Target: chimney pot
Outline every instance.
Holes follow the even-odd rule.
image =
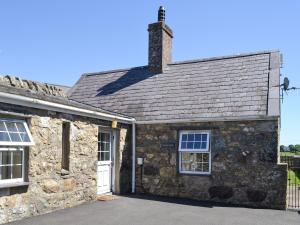
[[[165,20],[165,8],[162,6],[161,5],[158,11],[158,22],[164,22]]]

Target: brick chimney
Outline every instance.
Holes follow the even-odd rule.
[[[148,28],[149,36],[148,65],[151,72],[156,73],[163,73],[167,65],[172,62],[172,43],[173,33],[171,29],[165,24],[165,11],[164,7],[160,6],[158,13],[158,22],[149,24]]]

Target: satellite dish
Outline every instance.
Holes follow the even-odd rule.
[[[286,76],[284,79],[283,86],[284,91],[287,91],[289,87],[289,80]]]
[[[288,78],[286,77],[285,77],[282,84],[280,84],[281,90],[281,99],[283,103],[284,91],[287,95],[288,91],[295,90],[300,90],[300,88],[293,87],[289,87],[289,83],[290,83]]]

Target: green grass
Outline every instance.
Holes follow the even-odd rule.
[[[283,156],[287,156],[300,155],[300,152],[280,152],[280,155]]]
[[[289,185],[300,185],[300,171],[298,170],[296,171],[290,170],[288,171]]]

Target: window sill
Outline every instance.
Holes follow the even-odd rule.
[[[5,188],[17,187],[24,186],[28,186],[29,184],[29,182],[17,182],[15,183],[10,183],[4,184],[0,184],[0,189]]]
[[[211,173],[201,173],[187,172],[179,172],[180,175],[197,176],[211,176]]]

